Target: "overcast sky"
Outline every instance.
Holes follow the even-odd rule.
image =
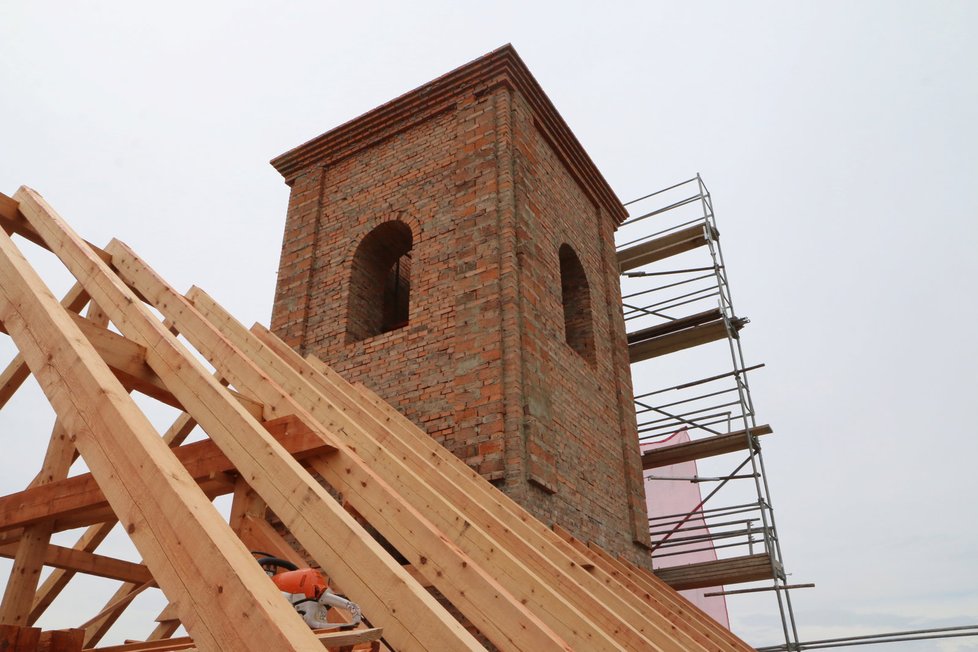
[[[791,581],[818,584],[794,595],[802,639],[978,622],[978,526],[975,421],[978,363],[976,282],[978,109],[978,3],[972,2],[414,3],[236,3],[6,2],[0,4],[0,191],[10,195],[23,183],[38,189],[83,236],[101,245],[114,236],[126,241],[179,289],[200,284],[246,323],[269,319],[288,190],[267,162],[271,157],[505,43],[511,41],[623,201],[701,172],[712,192],[738,311],[752,320],[742,335],[748,363],[768,363],[752,381],[759,418],[776,429],[765,443],[765,459]],[[29,388],[0,417],[5,443],[0,494],[21,489],[37,469],[52,421]],[[735,597],[729,600],[733,629],[756,645],[780,642],[773,600]],[[59,605],[44,626],[68,626],[90,617],[95,598]],[[974,638],[901,646],[901,650],[978,650]],[[135,618],[125,621],[111,640],[147,635]],[[159,606],[147,600],[133,607],[144,620]]]

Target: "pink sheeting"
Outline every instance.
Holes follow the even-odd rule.
[[[645,479],[647,509],[650,517],[688,513],[699,505],[702,499],[699,484],[682,481],[650,480]],[[724,596],[704,597],[704,593],[719,590],[720,586],[711,588],[682,591],[681,594],[729,630],[729,620]],[[684,548],[704,548],[703,542],[666,549],[671,553],[682,553],[653,560],[654,568],[670,567],[718,559],[712,548],[703,550],[683,552]],[[646,472],[646,476],[653,474],[659,477],[694,477],[697,473],[696,461],[690,461],[659,468]],[[642,451],[691,441],[685,428],[662,441],[642,445]],[[687,520],[683,527],[697,527],[705,525],[702,516],[694,515]],[[682,533],[676,533],[675,537],[682,537]],[[664,529],[656,526],[657,531]],[[703,530],[693,530],[698,533]]]

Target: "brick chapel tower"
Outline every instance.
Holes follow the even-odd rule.
[[[363,382],[546,523],[559,523],[579,537],[641,561],[648,531],[613,233],[627,212],[512,47],[505,46],[293,149],[271,161],[291,189],[271,328],[303,354],[314,353],[351,381]]]

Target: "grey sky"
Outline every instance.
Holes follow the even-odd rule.
[[[978,384],[977,306],[971,286],[978,277],[976,78],[978,6],[975,2],[633,3],[391,3],[352,8],[350,2],[212,3],[28,2],[9,0],[0,5],[0,190],[11,195],[21,183],[38,189],[84,237],[100,244],[115,236],[127,242],[180,289],[198,283],[246,322],[268,321],[288,191],[267,159],[509,41],[514,45],[623,201],[701,172],[712,192],[737,308],[753,321],[742,334],[748,361],[768,363],[752,382],[759,415],[776,429],[764,448],[786,561],[793,580],[819,585],[795,597],[803,639],[978,621],[978,522],[974,409]],[[52,417],[22,396],[0,418],[8,451],[0,463],[0,493],[21,489],[38,466]],[[771,599],[730,598],[733,628],[757,645],[779,641]],[[976,639],[905,645],[902,650],[978,650]],[[52,616],[49,626],[77,624],[93,607],[86,601]],[[123,623],[115,639],[146,634]]]

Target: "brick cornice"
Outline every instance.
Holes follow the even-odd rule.
[[[328,165],[388,138],[434,116],[453,109],[468,94],[485,92],[501,84],[508,86],[520,94],[532,109],[536,122],[558,154],[588,194],[619,224],[627,215],[626,210],[527,67],[511,45],[505,45],[426,84],[386,103],[313,139],[273,159],[271,163],[290,184],[302,170],[312,165]]]

